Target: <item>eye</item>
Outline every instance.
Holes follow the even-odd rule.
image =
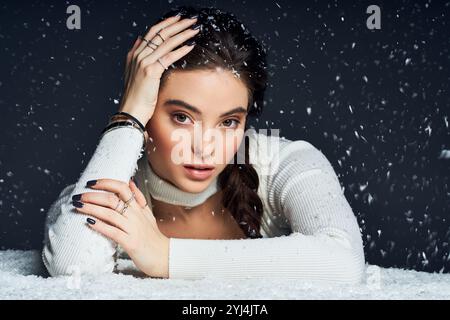
[[[184,121],[187,120],[185,119],[190,120],[188,116],[182,113],[177,113],[173,114],[173,116],[174,120],[175,118],[175,122],[183,124],[187,124],[188,122]]]
[[[232,128],[233,128],[237,127],[240,123],[240,121],[236,119],[228,119],[224,121],[223,124],[225,124],[225,127]],[[235,125],[233,126],[231,125],[234,121]]]

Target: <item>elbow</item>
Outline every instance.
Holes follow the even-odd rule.
[[[66,276],[72,275],[76,273],[77,269],[75,265],[71,264],[67,264],[63,262],[59,259],[59,255],[51,254],[48,248],[44,247],[42,251],[41,257],[44,265],[48,273],[51,277]]]
[[[75,259],[66,254],[57,251],[53,252],[51,247],[46,245],[43,249],[41,256],[43,263],[51,277],[66,276],[70,276],[80,274],[81,270],[80,263],[77,263]]]
[[[365,258],[362,241],[360,237],[355,239],[350,237],[333,235],[331,238],[338,243],[338,248],[335,252],[339,257],[336,262],[340,261],[340,266],[337,270],[339,274],[336,275],[339,280],[347,284],[357,285],[362,283],[365,277],[365,272],[366,268],[365,263]]]
[[[358,245],[354,244],[349,248],[345,248],[344,256],[345,260],[343,271],[345,273],[343,276],[347,283],[356,285],[362,283],[364,279],[365,275],[366,266],[365,265],[365,258],[363,249],[362,245]]]
[[[99,234],[94,232],[84,225],[83,217],[72,214],[64,207],[55,208],[50,214],[58,214],[56,219],[51,220],[53,223],[47,223],[44,244],[41,256],[44,265],[51,277],[81,274],[97,274],[110,273],[114,270],[115,264],[114,258],[115,250],[115,246],[113,242]]]
[[[344,282],[349,284],[354,285],[362,284],[364,278],[365,272],[365,266],[364,257],[361,258],[359,255],[352,255],[354,256],[349,257],[344,271],[343,272],[342,278]]]
[[[66,276],[78,276],[84,274],[97,275],[111,273],[114,271],[115,264],[112,257],[106,261],[97,261],[86,259],[86,257],[64,255],[56,253],[51,253],[47,247],[43,248],[41,256],[43,263],[48,272],[51,277]]]
[[[96,275],[108,273],[112,273],[115,267],[114,254],[115,251],[113,247],[107,246],[102,247],[99,243],[98,246],[100,251],[84,249],[84,246],[77,246],[73,241],[63,240],[65,238],[55,237],[50,230],[50,236],[43,248],[41,256],[44,265],[50,276],[54,277],[61,276],[74,276],[84,274],[92,274]]]

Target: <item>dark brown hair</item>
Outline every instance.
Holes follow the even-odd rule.
[[[259,116],[262,111],[264,94],[267,80],[266,63],[266,52],[257,40],[253,37],[245,26],[231,13],[212,7],[197,8],[190,6],[180,6],[166,13],[161,20],[174,15],[178,12],[182,12],[182,17],[187,17],[197,13],[197,23],[202,25],[199,33],[194,38],[197,44],[188,54],[171,65],[168,71],[163,74],[160,85],[162,86],[170,72],[177,70],[213,69],[220,67],[237,75],[246,84],[249,94],[248,116]],[[223,206],[229,210],[248,238],[261,238],[260,227],[263,210],[263,204],[257,193],[259,182],[258,174],[252,165],[248,163],[249,148],[246,136],[244,136],[245,156],[245,164],[238,164],[236,152],[233,163],[228,164],[218,177],[220,186],[223,190]],[[247,120],[244,131],[248,129],[248,122]]]

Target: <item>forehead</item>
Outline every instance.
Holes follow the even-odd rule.
[[[247,108],[248,98],[247,88],[244,82],[235,76],[229,71],[219,68],[212,70],[178,71],[172,72],[168,77],[160,93],[162,99],[177,99],[182,100],[199,108],[202,112],[208,110],[215,111],[221,113],[235,107],[240,106]]]

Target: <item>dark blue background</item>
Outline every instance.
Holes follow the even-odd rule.
[[[334,167],[362,229],[367,262],[373,264],[439,272],[449,272],[450,204],[449,173],[450,159],[440,157],[441,151],[450,149],[449,128],[449,41],[450,1],[312,1],[175,1],[72,1],[5,1],[0,4],[0,107],[2,120],[0,154],[0,249],[41,249],[46,211],[62,189],[77,180],[96,147],[99,135],[109,117],[118,107],[114,100],[120,100],[125,55],[137,35],[142,34],[167,10],[179,4],[215,6],[235,13],[263,43],[268,53],[270,80],[263,117],[253,122],[256,128],[281,127],[281,135],[291,139],[307,140],[323,151]],[[76,3],[82,9],[81,30],[67,30],[66,25],[66,6]],[[381,6],[381,30],[368,30],[366,9],[371,3]]]

